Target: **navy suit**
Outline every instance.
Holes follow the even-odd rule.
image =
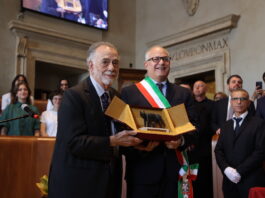
[[[102,110],[99,97],[89,78],[76,86],[69,89],[65,92],[61,106],[58,113],[58,130],[56,142],[49,175],[49,198],[85,198],[89,197],[102,198],[119,198],[121,187],[121,158],[114,155],[113,149],[110,145],[109,137],[111,130],[107,130],[104,124],[106,120]],[[109,93],[111,98],[117,93],[112,88]]]
[[[176,198],[177,196],[177,190],[178,172],[180,168],[180,165],[176,157],[175,149],[167,149],[165,145],[161,142],[160,145],[150,152],[141,151],[131,148],[127,148],[123,151],[126,157],[126,178],[128,186],[128,197],[155,197],[158,195],[151,195],[156,191],[161,191],[159,184],[164,182],[166,180],[169,184],[167,186],[166,194],[159,192],[154,193],[159,195],[159,197]],[[196,114],[194,108],[194,102],[190,91],[184,88],[167,82],[167,89],[166,96],[171,106],[173,106],[184,103],[186,107],[189,117],[192,123],[196,123]],[[122,99],[128,104],[133,106],[148,107],[152,107],[134,84],[123,89],[121,93]],[[185,143],[188,144],[192,141],[195,132],[185,135]],[[141,186],[141,188],[134,188],[137,186]]]
[[[225,123],[221,129],[221,133],[215,149],[216,158],[218,165],[223,173],[228,166],[236,169],[241,176],[241,181],[237,184],[232,183],[224,174],[223,183],[223,190],[225,198],[248,198],[248,191],[251,187],[258,186],[265,186],[265,173],[262,167],[262,163],[264,158],[265,152],[265,124],[263,120],[257,117],[252,116],[248,114],[240,127],[237,135],[236,136],[233,127],[233,120],[230,120]]]
[[[214,132],[218,129],[222,127],[222,125],[226,122],[227,114],[228,103],[229,99],[227,98],[225,98],[220,100],[216,102],[215,102],[212,114],[212,129]],[[251,102],[250,107],[249,105],[248,111],[250,115],[255,115],[255,108],[253,102]]]
[[[257,100],[257,102],[256,115],[262,118],[263,119],[265,119],[265,96],[262,97]]]

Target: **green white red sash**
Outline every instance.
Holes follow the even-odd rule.
[[[193,198],[193,194],[192,181],[196,179],[199,165],[195,164],[189,165],[188,157],[186,151],[179,152],[181,151],[176,150],[176,154],[179,161],[181,165],[181,169],[179,171],[178,192],[178,198]],[[146,99],[152,107],[157,108],[167,108],[171,107],[171,106],[168,101],[160,90],[150,77],[147,77],[137,84],[136,82],[136,85],[138,89]]]
[[[180,152],[181,151],[176,151],[177,158],[181,165],[181,169],[179,171],[178,190],[178,198],[193,198],[193,192],[192,181],[196,180],[198,172],[199,164],[195,164],[189,165],[189,163],[187,153],[186,151]]]
[[[137,84],[136,82],[136,85],[139,90],[144,96],[150,104],[152,107],[159,108],[167,108],[171,107],[171,106],[165,97],[161,92],[155,83],[148,77],[147,77]]]

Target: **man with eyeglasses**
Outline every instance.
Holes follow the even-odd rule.
[[[228,96],[230,97],[222,99],[216,102],[214,105],[212,116],[212,129],[217,133],[215,134],[220,134],[220,129],[225,122],[226,121],[232,118],[233,112],[230,101],[231,101],[231,95]],[[235,75],[231,75],[227,80],[227,88],[230,93],[230,95],[233,90],[241,89],[243,85],[243,81],[240,75],[234,74]],[[255,115],[255,108],[253,102],[251,102],[248,110],[250,115]]]
[[[91,77],[89,77],[77,85],[65,91],[63,99],[58,114],[58,129],[54,152],[49,175],[49,190],[48,194],[49,198],[86,198],[90,197],[97,198],[116,198],[121,196],[121,176],[122,170],[121,157],[119,154],[118,146],[135,146],[143,141],[135,137],[136,132],[132,131],[124,131],[117,133],[113,121],[108,117],[103,114],[112,98],[118,93],[110,87],[119,74],[119,55],[117,49],[111,44],[107,42],[99,42],[91,45],[88,51],[87,63]]]
[[[234,112],[232,119],[228,121],[222,126],[220,136],[216,145],[215,152],[217,163],[224,176],[222,190],[223,188],[224,198],[247,198],[250,187],[265,187],[265,172],[263,168],[263,163],[265,152],[265,123],[261,118],[255,117],[249,114],[248,109],[250,102],[248,92],[242,89],[232,90],[231,97],[231,105]]]
[[[162,198],[176,198],[178,195],[178,174],[181,165],[176,156],[176,149],[184,149],[192,140],[192,134],[181,136],[177,141],[168,141],[164,142],[154,141],[144,141],[144,143],[133,148],[133,147],[125,149],[124,153],[126,157],[126,169],[127,193],[128,198],[137,198],[141,197],[148,198],[153,198],[157,197]],[[166,49],[159,46],[154,46],[146,51],[144,66],[147,71],[147,77],[140,82],[122,89],[121,94],[123,100],[128,104],[133,106],[166,108],[169,106],[158,103],[159,99],[153,97],[157,96],[162,97],[167,100],[170,106],[174,106],[179,104],[184,103],[190,119],[194,124],[196,117],[194,107],[194,103],[191,91],[187,89],[168,82],[167,78],[170,70],[170,58],[169,53]],[[143,94],[147,92],[152,94],[152,99],[147,95]]]

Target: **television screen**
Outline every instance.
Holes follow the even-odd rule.
[[[101,29],[108,29],[108,0],[22,0],[22,10],[29,10],[39,12],[48,15],[60,18],[78,23],[94,27]]]

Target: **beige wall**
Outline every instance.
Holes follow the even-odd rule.
[[[80,39],[84,39],[94,41],[101,41],[99,40],[109,41],[116,45],[120,52],[122,57],[121,66],[127,68],[131,62],[134,66],[135,48],[135,1],[131,0],[127,0],[125,1],[121,0],[109,1],[109,31],[104,31],[93,28],[80,25],[49,17],[30,12],[25,12],[24,14],[20,15],[20,4],[20,0],[2,0],[0,8],[0,52],[0,71],[1,69],[0,78],[2,83],[0,83],[0,95],[6,92],[10,89],[10,85],[13,78],[18,72],[15,65],[16,47],[16,38],[14,33],[9,30],[8,26],[8,22],[17,19],[18,15],[20,20],[29,24],[34,24],[67,34]],[[84,65],[85,63],[85,57],[84,59]]]
[[[265,56],[264,55],[265,47],[263,43],[265,32],[265,11],[265,1],[261,0],[232,0],[201,0],[197,13],[193,16],[189,16],[185,11],[182,0],[167,0],[166,2],[162,0],[136,0],[136,64],[138,68],[142,68],[144,57],[144,52],[147,48],[147,43],[191,28],[231,14],[236,14],[241,16],[238,23],[238,27],[232,30],[229,40],[231,61],[231,74],[237,73],[241,75],[245,81],[244,86],[251,94],[254,90],[254,85],[256,80],[261,80],[261,76],[264,71]]]
[[[134,68],[143,68],[144,52],[147,48],[147,43],[188,29],[231,14],[236,14],[241,16],[237,28],[233,29],[230,35],[229,42],[231,61],[231,74],[236,73],[241,74],[245,81],[244,87],[252,93],[254,89],[255,80],[261,80],[261,75],[265,70],[263,64],[265,61],[263,39],[263,35],[265,35],[265,24],[264,17],[265,1],[261,0],[257,0],[253,1],[249,0],[205,0],[201,1],[197,13],[193,16],[189,16],[185,11],[182,0],[167,0],[166,2],[162,0],[125,0],[110,1],[109,31],[103,31],[59,20],[29,12],[26,12],[22,20],[28,23],[41,25],[55,30],[61,31],[74,36],[87,39],[94,41],[105,40],[112,42],[119,48],[122,58],[121,67],[128,68],[131,62]],[[10,0],[2,0],[0,8],[0,51],[0,67],[1,71],[0,76],[2,83],[0,83],[0,94],[8,91],[11,81],[16,73],[15,60],[16,43],[14,34],[8,28],[8,22],[17,18],[20,8],[20,1]]]

